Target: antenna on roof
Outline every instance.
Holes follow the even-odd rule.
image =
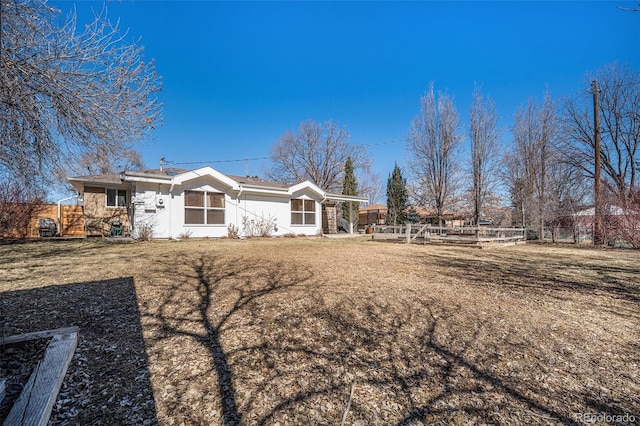
[[[160,170],[162,173],[163,169],[163,166],[165,159],[166,158],[162,157],[160,159]]]

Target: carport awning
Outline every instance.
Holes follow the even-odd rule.
[[[363,197],[337,194],[331,194],[327,193],[322,201],[323,204],[327,202],[359,202],[368,203],[368,199]]]

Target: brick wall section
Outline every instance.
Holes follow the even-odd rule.
[[[324,204],[322,211],[322,221],[323,233],[328,234],[337,234],[337,219],[336,204]]]
[[[105,235],[109,233],[111,223],[115,221],[119,221],[123,224],[125,233],[130,232],[130,220],[127,208],[110,208],[106,207],[106,189],[103,187],[93,187],[85,186],[83,195],[84,205],[84,209],[86,224],[86,232],[87,236],[94,235]]]

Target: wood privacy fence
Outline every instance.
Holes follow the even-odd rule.
[[[437,226],[417,224],[409,224],[400,226],[380,225],[375,225],[373,230],[372,239],[389,239],[402,240],[408,243],[417,242],[432,243],[482,245],[495,243],[506,244],[510,244],[519,243],[525,241],[525,230],[521,228],[495,228],[466,226],[462,227],[446,226]]]
[[[35,238],[40,236],[38,226],[40,218],[52,218],[56,223],[59,236],[64,237],[81,237],[85,236],[85,221],[83,207],[74,205],[60,205],[60,220],[58,224],[58,204],[53,204],[0,203],[0,236],[4,238]]]

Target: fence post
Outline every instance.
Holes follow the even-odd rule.
[[[411,240],[411,223],[407,223],[406,226],[406,240],[407,244],[409,244]]]

